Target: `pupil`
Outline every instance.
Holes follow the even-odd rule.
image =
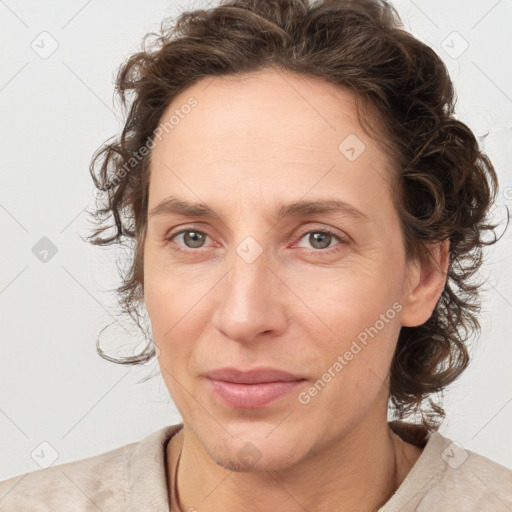
[[[310,235],[310,241],[315,248],[325,248],[329,246],[331,235],[327,234],[319,233],[314,233]],[[319,241],[321,247],[316,247],[316,245]],[[327,243],[324,242],[327,240]]]
[[[325,248],[329,246],[330,242],[331,235],[322,233],[311,233],[310,236],[310,241],[315,248]],[[196,248],[201,247],[204,241],[204,238],[202,234],[194,231],[190,231],[185,233],[185,243],[190,247]]]
[[[196,248],[201,246],[204,241],[204,239],[203,234],[191,231],[185,233],[185,243],[190,247]],[[192,234],[192,236],[189,235]]]

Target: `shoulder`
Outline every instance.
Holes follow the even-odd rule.
[[[381,508],[381,512],[407,511],[428,512],[441,508],[453,512],[480,512],[491,511],[495,512],[512,510],[512,470],[505,467],[481,455],[466,449],[458,443],[436,432],[431,432],[422,454],[396,492],[385,506]]]
[[[157,509],[164,510],[167,497],[166,483],[165,448],[167,441],[181,428],[180,424],[165,427],[152,433],[140,441],[131,443],[98,455],[20,475],[0,482],[0,512],[20,512],[36,510],[40,512],[56,512],[62,510],[72,510],[76,512],[85,512],[103,510],[111,512],[141,509],[149,496],[157,505]]]
[[[13,512],[19,510],[34,510],[43,511],[58,510],[64,505],[73,510],[81,511],[98,510],[98,506],[113,511],[121,510],[119,503],[123,503],[124,490],[123,473],[124,460],[129,456],[137,443],[132,443],[98,455],[16,476],[7,480],[0,482],[0,511]]]
[[[437,473],[434,478],[431,492],[425,496],[423,506],[429,506],[441,497],[446,497],[445,503],[452,505],[452,510],[477,511],[507,511],[512,509],[512,470],[505,467],[477,453],[466,449],[459,444],[436,432],[432,443],[436,448],[433,454],[439,458]]]

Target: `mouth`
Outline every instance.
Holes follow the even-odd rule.
[[[211,389],[216,397],[231,407],[239,408],[254,409],[264,407],[282,398],[298,388],[304,381],[271,382],[256,384],[244,384],[208,379]]]
[[[276,402],[294,391],[304,383],[307,379],[277,369],[269,368],[262,368],[244,371],[233,368],[225,368],[209,372],[205,375],[210,389],[215,397],[227,405],[235,408],[254,409],[261,408]]]

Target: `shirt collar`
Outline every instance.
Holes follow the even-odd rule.
[[[166,450],[167,442],[183,427],[182,423],[163,428],[151,434],[139,442],[129,452],[126,446],[123,456],[127,507],[128,512],[139,512],[143,510],[147,512],[165,512],[170,510]]]
[[[127,507],[128,512],[170,512],[170,507],[166,451],[167,443],[176,433],[183,428],[183,422],[172,426],[167,426],[147,436],[130,449],[130,445],[126,446],[123,454]],[[409,491],[410,483],[415,480],[412,475],[418,473],[419,466],[424,467],[425,460],[430,458],[434,443],[438,444],[442,438],[438,433],[429,432],[425,427],[399,421],[389,422],[390,428],[404,440],[413,444],[424,447],[431,438],[433,438],[429,445],[429,449],[424,451],[397,492],[401,496],[404,492]],[[385,511],[399,496],[395,495],[385,506]]]

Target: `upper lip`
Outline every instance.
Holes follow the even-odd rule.
[[[235,383],[250,384],[303,380],[304,378],[278,369],[267,367],[262,367],[246,370],[245,371],[230,367],[231,368],[222,368],[210,371],[204,375],[209,379]]]

